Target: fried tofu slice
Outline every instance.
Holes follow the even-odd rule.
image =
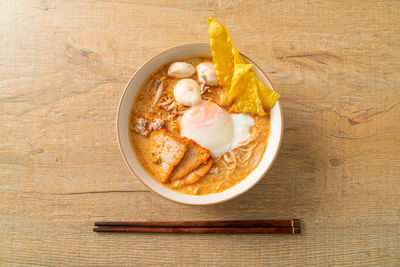
[[[174,169],[169,177],[169,180],[173,180],[180,179],[190,173],[197,168],[210,157],[210,151],[202,147],[192,140],[188,139],[187,142],[187,150],[184,156],[179,163]]]
[[[166,182],[176,165],[178,165],[181,160],[184,156],[187,150],[187,141],[180,138],[174,136],[164,129],[152,133],[150,137],[150,149],[153,160],[152,164],[152,168],[154,168],[154,173],[160,177],[161,182]]]
[[[184,183],[186,185],[195,183],[207,173],[210,169],[213,163],[213,161],[212,157],[209,157],[206,162],[205,162],[198,167],[198,168],[194,170],[189,174],[182,179]]]

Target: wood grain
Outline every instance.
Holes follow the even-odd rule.
[[[244,1],[146,1],[112,0],[35,1],[7,0],[0,3],[0,265],[10,266],[57,265],[216,266],[263,266],[267,265],[314,266],[400,266],[400,1],[345,0],[319,1],[298,0]],[[241,197],[220,205],[204,207],[189,207],[169,202],[148,191],[125,167],[117,146],[115,134],[115,116],[119,98],[125,84],[136,69],[147,59],[166,48],[186,42],[207,42],[207,16],[214,16],[228,27],[235,45],[264,69],[281,95],[285,122],[284,137],[280,153],[272,169],[258,185]],[[100,235],[92,232],[93,221],[279,219],[298,218],[302,220],[303,234],[296,236],[212,235],[159,235],[155,234],[127,235]]]

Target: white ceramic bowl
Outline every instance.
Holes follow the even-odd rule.
[[[119,147],[125,162],[129,168],[141,182],[154,192],[161,196],[173,201],[185,204],[196,205],[205,205],[214,204],[229,200],[243,194],[260,181],[270,168],[277,155],[281,142],[283,126],[281,110],[279,100],[271,110],[270,114],[271,118],[271,131],[267,147],[261,160],[257,168],[250,173],[248,177],[243,180],[238,184],[222,192],[214,194],[197,196],[183,194],[172,190],[158,183],[147,173],[139,162],[137,156],[133,151],[129,139],[129,115],[133,101],[137,92],[149,76],[154,71],[164,64],[181,59],[199,56],[211,56],[210,48],[208,43],[195,43],[191,44],[186,44],[171,48],[156,55],[141,66],[134,74],[128,83],[122,94],[119,104],[116,121],[117,134]],[[272,85],[267,77],[255,63],[242,54],[245,60],[254,65],[252,69],[260,80],[265,84],[272,88]]]

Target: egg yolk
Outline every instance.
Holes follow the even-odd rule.
[[[229,114],[215,103],[204,101],[197,105],[192,107],[184,112],[181,121],[182,136],[192,139],[202,146],[210,150],[211,154],[216,157],[227,151],[230,148],[233,136],[233,126],[231,118]]]

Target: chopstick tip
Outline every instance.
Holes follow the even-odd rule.
[[[293,225],[293,227],[301,227],[301,224],[300,219],[292,219]]]

